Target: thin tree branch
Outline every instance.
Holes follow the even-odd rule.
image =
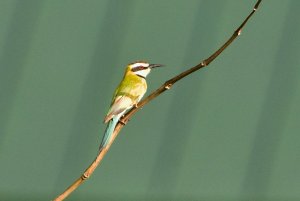
[[[238,28],[237,28],[229,39],[216,51],[209,57],[197,65],[181,73],[167,81],[161,86],[147,97],[137,104],[137,106],[133,108],[125,114],[123,118],[120,120],[115,129],[111,140],[105,148],[100,151],[95,159],[92,163],[78,179],[72,184],[60,195],[53,201],[62,201],[67,197],[87,179],[88,179],[100,163],[107,152],[110,148],[113,142],[123,127],[136,112],[152,100],[164,92],[169,89],[178,81],[189,75],[194,72],[208,65],[213,61],[240,35],[243,28],[251,17],[255,13],[261,2],[261,0],[258,0],[253,8],[252,12],[248,15]]]

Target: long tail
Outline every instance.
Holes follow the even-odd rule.
[[[99,149],[100,152],[104,147],[106,147],[109,142],[110,142],[112,135],[113,132],[119,120],[122,115],[123,114],[119,114],[114,117],[109,121],[105,130],[104,135],[101,142]]]

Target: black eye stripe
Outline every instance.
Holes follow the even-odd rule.
[[[138,71],[147,69],[149,67],[139,66],[137,67],[135,67],[130,70],[133,72],[137,72]]]

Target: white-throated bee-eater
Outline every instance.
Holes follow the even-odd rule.
[[[114,130],[119,120],[125,112],[132,108],[132,107],[138,103],[146,92],[147,89],[146,76],[150,73],[151,69],[163,66],[160,64],[150,64],[144,61],[136,61],[138,62],[131,63],[127,65],[123,79],[115,90],[109,111],[104,119],[104,123],[108,123],[100,147],[100,151],[105,148],[110,141]]]

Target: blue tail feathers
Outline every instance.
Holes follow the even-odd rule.
[[[107,145],[110,141],[115,128],[119,120],[122,115],[123,114],[119,114],[114,117],[109,121],[105,130],[104,135],[101,142],[99,149],[101,151],[104,147],[108,146]]]

